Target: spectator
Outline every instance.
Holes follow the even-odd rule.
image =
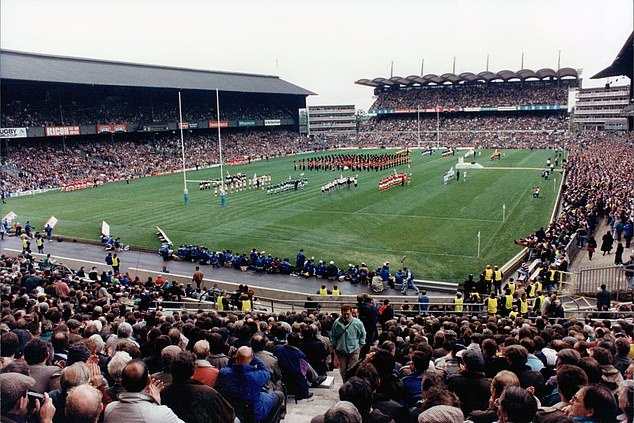
[[[467,416],[475,410],[486,410],[488,406],[488,402],[491,389],[491,381],[484,376],[484,359],[479,351],[466,349],[461,356],[462,362],[459,373],[452,375],[447,378],[447,388],[452,392],[456,393],[461,402],[461,407],[463,414]]]
[[[499,422],[504,423],[510,422],[517,423],[531,423],[536,414],[537,408],[537,402],[534,397],[526,390],[516,386],[509,386],[504,389],[501,396],[498,410]]]
[[[116,423],[124,421],[134,423],[171,422],[182,422],[171,409],[161,404],[161,398],[160,393],[164,387],[163,382],[154,380],[150,377],[145,363],[141,360],[134,359],[124,369],[122,375],[122,384],[126,391],[119,395],[119,400],[111,403],[106,407],[104,414],[104,423]]]
[[[559,402],[550,407],[540,407],[535,418],[535,423],[539,423],[554,422],[558,421],[565,416],[565,409],[570,405],[570,400],[578,392],[581,387],[588,384],[588,377],[582,369],[573,365],[565,364],[557,367],[557,381],[558,393],[560,398]]]
[[[3,422],[25,422],[32,414],[36,414],[40,423],[52,423],[55,412],[55,408],[47,393],[44,393],[44,401],[39,405],[39,400],[35,400],[37,403],[35,409],[39,411],[34,413],[34,409],[30,407],[27,392],[35,386],[36,382],[33,378],[17,373],[4,373],[0,375],[0,410]]]
[[[599,385],[589,385],[581,388],[570,400],[570,404],[566,410],[566,414],[578,421],[586,421],[600,423],[611,423],[615,422],[616,418],[615,402],[609,390]]]
[[[296,333],[289,333],[286,344],[282,345],[276,345],[274,355],[278,358],[279,364],[282,374],[282,379],[286,386],[289,394],[295,395],[296,400],[311,398],[314,394],[308,390],[307,372],[309,366],[305,354],[299,349],[300,341],[300,336]]]
[[[106,392],[109,397],[114,400],[117,400],[119,394],[125,391],[121,383],[123,370],[132,359],[128,353],[124,351],[117,351],[112,357],[107,366],[108,372],[114,383]]]
[[[428,344],[424,343],[417,347],[412,357],[410,365],[412,372],[411,374],[402,378],[403,387],[404,405],[407,407],[414,407],[418,401],[422,400],[422,384],[423,374],[428,370],[432,353],[431,347]]]
[[[168,384],[172,382],[172,375],[170,371],[172,361],[177,357],[181,350],[178,346],[173,345],[169,345],[161,351],[161,359],[163,367],[162,371],[152,374],[152,378],[158,380],[162,381],[164,384]]]
[[[256,357],[265,364],[270,373],[270,379],[267,383],[267,389],[270,391],[275,389],[278,390],[282,390],[282,374],[277,357],[272,352],[265,350],[266,341],[263,335],[259,334],[255,334],[251,339],[251,346]]]
[[[475,423],[492,423],[498,420],[498,404],[501,394],[507,386],[519,386],[519,380],[515,374],[506,370],[501,371],[492,379],[490,387],[490,395],[487,409],[482,411],[478,410],[474,410],[467,418]]]
[[[29,341],[24,348],[24,357],[30,369],[30,376],[35,380],[35,384],[32,388],[33,391],[39,393],[49,392],[60,387],[61,368],[57,366],[50,366],[46,364],[50,356],[47,343],[39,338],[36,338]]]
[[[236,402],[245,401],[251,403],[253,407],[255,420],[259,422],[265,419],[273,420],[280,412],[285,397],[280,391],[268,392],[262,392],[261,388],[265,385],[269,378],[269,372],[265,365],[254,355],[250,347],[243,346],[237,350],[234,364],[221,369],[216,384],[216,389],[236,408]]]
[[[341,315],[334,323],[331,332],[331,341],[334,347],[339,363],[339,369],[343,380],[346,381],[350,376],[347,372],[358,362],[361,347],[366,343],[366,332],[362,322],[358,319],[352,316],[351,308],[348,304],[341,307]]]
[[[181,351],[171,362],[172,383],[161,392],[161,400],[163,404],[172,409],[177,416],[186,422],[192,422],[233,423],[235,415],[232,407],[219,393],[212,388],[192,378],[196,367],[194,355],[188,351]]]
[[[323,423],[362,423],[362,418],[356,407],[348,401],[339,401],[325,412],[323,419]],[[310,422],[322,421],[320,418],[315,418]]]
[[[437,405],[422,412],[418,417],[418,423],[460,423],[464,422],[464,416],[460,408],[447,405]]]
[[[88,384],[83,384],[71,389],[68,394],[66,401],[65,412],[65,422],[72,423],[97,423],[102,413],[102,394],[99,390]]]
[[[375,409],[371,408],[372,400],[372,393],[369,384],[364,380],[354,376],[349,379],[339,390],[339,396],[342,401],[348,401],[355,405],[360,414],[364,423],[387,423],[394,422],[394,420]]]
[[[193,352],[196,358],[196,368],[192,377],[192,379],[196,380],[207,386],[212,387],[214,386],[219,370],[209,363],[208,359],[210,354],[209,343],[205,340],[200,340],[193,346]]]

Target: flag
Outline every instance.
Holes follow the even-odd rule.
[[[480,239],[481,233],[480,235],[480,230],[477,235],[478,239]]]

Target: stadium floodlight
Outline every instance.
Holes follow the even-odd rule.
[[[181,141],[182,163],[183,168],[184,188],[184,204],[187,205],[189,204],[189,198],[187,186],[186,170],[185,161],[184,145],[183,124],[182,116],[181,95],[180,90],[178,94],[179,116],[180,135]]]

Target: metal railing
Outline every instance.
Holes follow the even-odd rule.
[[[571,292],[580,295],[590,293],[596,293],[602,284],[606,284],[606,289],[612,292],[616,292],[616,300],[618,301],[619,291],[627,289],[625,278],[625,270],[621,267],[611,266],[606,267],[590,268],[582,268],[574,273],[574,279],[571,285]]]

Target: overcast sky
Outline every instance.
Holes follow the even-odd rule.
[[[419,73],[424,58],[424,73],[441,74],[452,71],[452,57],[456,56],[456,73],[467,72],[477,73],[486,69],[486,54],[490,54],[489,71],[519,70],[524,51],[524,67],[535,70],[545,67],[557,68],[558,53],[561,49],[561,66],[583,69],[584,87],[602,85],[607,81],[591,81],[590,77],[611,63],[633,29],[633,0],[408,0],[318,0],[227,0],[223,1],[201,0],[0,0],[0,46],[5,49],[69,56],[249,73],[272,74],[319,94],[308,98],[309,104],[353,104],[366,111],[372,102],[372,88],[353,84],[357,79],[390,76],[390,63],[394,61],[394,75],[405,76]],[[627,78],[620,78],[617,85],[630,83]]]

